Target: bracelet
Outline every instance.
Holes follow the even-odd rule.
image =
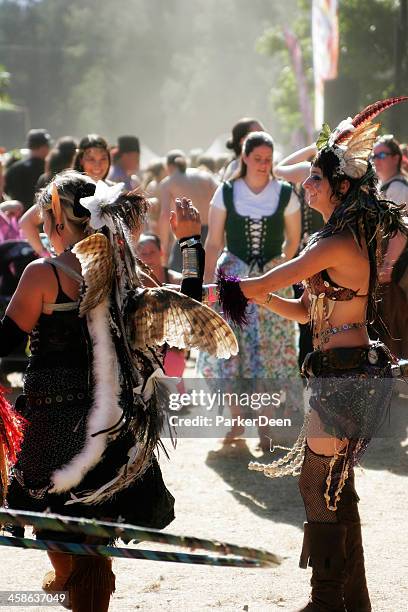
[[[180,249],[182,249],[195,246],[196,245],[201,243],[201,239],[200,236],[195,236],[188,238],[184,238],[180,240],[179,239],[179,243]]]
[[[274,296],[275,297],[276,297],[274,293],[273,292],[269,292],[271,293],[268,293],[267,297],[264,303],[265,304],[269,304]]]
[[[188,278],[199,278],[199,267],[198,254],[195,248],[186,247],[182,251],[182,273],[183,279]]]

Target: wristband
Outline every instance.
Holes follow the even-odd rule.
[[[183,278],[198,278],[200,269],[197,249],[193,247],[186,247],[182,249],[182,274]]]
[[[180,239],[179,242],[180,249],[184,249],[190,247],[192,247],[200,243],[201,243],[201,236],[199,235],[189,237]]]

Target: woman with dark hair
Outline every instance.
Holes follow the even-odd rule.
[[[78,172],[83,173],[95,181],[104,180],[109,184],[113,184],[106,179],[110,166],[110,153],[108,145],[105,139],[95,134],[91,134],[81,139],[74,160],[69,164],[73,163],[73,169]],[[41,241],[40,236],[40,230],[42,222],[41,214],[36,203],[20,218],[19,224],[23,233],[27,240],[36,252],[41,256],[48,256],[48,252]]]
[[[45,161],[45,173],[41,175],[37,183],[37,190],[38,190],[46,186],[52,179],[56,175],[64,170],[73,166],[74,158],[76,154],[77,146],[77,141],[73,138],[69,136],[65,136],[57,140],[55,146],[50,151]]]
[[[290,260],[297,251],[300,237],[300,207],[299,202],[290,185],[275,179],[273,175],[273,139],[265,132],[251,132],[244,141],[240,167],[233,179],[222,184],[215,193],[211,202],[209,218],[209,231],[206,243],[206,259],[205,282],[210,283],[214,281],[216,268],[227,275],[250,276],[273,268],[280,263]],[[293,323],[252,304],[248,315],[252,323],[243,330],[236,331],[240,349],[239,354],[225,363],[214,364],[203,357],[199,368],[205,376],[218,378],[249,379],[287,378],[297,374],[295,338],[295,328]],[[224,442],[229,443],[241,432],[239,428],[234,428]],[[282,295],[291,298],[292,292],[287,288]],[[261,444],[266,443],[269,450],[269,442],[261,438]],[[237,416],[241,412],[236,406]]]
[[[82,172],[89,176],[96,181],[101,180],[105,180],[109,172],[111,161],[110,151],[107,141],[102,137],[96,134],[90,134],[81,139],[77,151],[74,161],[74,169],[79,172]]]
[[[258,120],[251,118],[241,118],[233,127],[231,136],[226,143],[226,148],[232,151],[234,155],[233,159],[228,162],[219,175],[222,181],[229,180],[239,167],[239,161],[242,149],[242,145],[247,135],[252,132],[265,131],[262,125]]]
[[[304,426],[294,447],[285,457],[266,465],[254,462],[248,466],[270,477],[301,474],[299,484],[307,515],[300,567],[306,567],[309,561],[313,569],[311,602],[302,610],[310,612],[371,611],[371,606],[366,584],[360,522],[354,485],[353,467],[360,458],[381,423],[392,394],[390,354],[383,344],[370,344],[366,325],[376,319],[378,279],[382,244],[399,231],[407,234],[400,208],[379,195],[375,173],[369,159],[379,124],[372,124],[371,119],[385,109],[408,97],[376,103],[355,117],[342,122],[332,133],[326,124],[317,142],[318,152],[310,167],[310,174],[304,183],[309,205],[322,214],[326,225],[310,238],[307,246],[299,256],[260,277],[241,281],[238,288],[236,280],[223,278],[220,282],[224,297],[224,310],[234,312],[239,298],[252,300],[286,318],[304,323],[309,321],[312,327],[314,350],[306,356],[302,369],[308,378],[310,410],[306,414]],[[298,300],[286,300],[274,292],[306,278],[304,295]]]
[[[51,259],[40,259],[27,266],[0,326],[0,355],[4,356],[29,334],[31,354],[24,382],[24,393],[17,401],[16,408],[28,421],[7,495],[7,505],[12,508],[121,521],[162,529],[174,519],[174,499],[164,485],[155,452],[159,447],[168,404],[166,391],[156,377],[163,378],[161,344],[188,346],[192,334],[201,335],[198,341],[217,353],[236,350],[232,333],[219,316],[184,295],[162,288],[146,289],[128,237],[141,227],[148,204],[141,194],[123,191],[123,184],[109,186],[74,171],[58,175],[38,196],[38,205],[44,220],[44,227],[57,256]],[[106,611],[115,586],[109,558],[48,552],[54,571],[46,576],[43,587],[47,591],[69,590],[73,612]],[[191,202],[181,201],[172,215],[171,224],[183,251],[187,249],[181,290],[187,294],[201,294],[204,254],[199,238],[200,218]],[[40,530],[35,534],[43,539],[61,540],[61,534]],[[202,324],[209,326],[207,339]],[[158,311],[161,323],[155,325]],[[21,535],[21,527],[13,532]]]

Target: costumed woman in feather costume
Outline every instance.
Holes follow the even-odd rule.
[[[11,476],[6,501],[10,508],[113,520],[162,529],[174,519],[174,499],[165,486],[155,454],[166,417],[167,406],[160,345],[165,343],[183,348],[197,346],[223,358],[237,351],[235,338],[223,319],[195,300],[164,288],[146,289],[142,282],[147,269],[141,270],[130,246],[129,237],[142,222],[148,205],[142,194],[123,192],[123,184],[108,186],[71,170],[58,176],[39,194],[37,203],[43,214],[44,228],[58,257],[37,260],[26,268],[0,327],[1,356],[6,354],[29,333],[31,354],[24,382],[24,394],[17,399],[16,410],[26,419],[24,439]],[[114,588],[114,577],[109,559],[48,552],[54,570],[45,577],[43,588],[50,591],[69,589],[72,608],[77,612],[106,611]],[[180,240],[184,263],[182,291],[200,299],[205,254],[200,243],[200,219],[190,201],[180,201],[172,219],[172,226]],[[36,535],[43,539],[61,539],[61,534],[42,531]]]
[[[400,97],[375,103],[353,118],[343,121],[332,133],[326,124],[317,142],[317,154],[311,164],[309,177],[303,182],[309,206],[321,213],[325,222],[324,227],[311,237],[307,246],[298,257],[257,278],[242,280],[220,278],[220,288],[224,309],[239,317],[243,313],[236,310],[238,300],[245,307],[246,299],[252,300],[289,319],[311,324],[314,350],[306,356],[302,369],[308,380],[310,410],[306,413],[304,426],[294,447],[286,456],[268,465],[252,462],[249,467],[271,477],[300,474],[299,485],[307,516],[300,567],[312,566],[312,595],[303,612],[369,612],[371,607],[365,576],[361,531],[354,480],[353,468],[381,423],[391,399],[391,355],[382,343],[370,344],[366,325],[376,320],[376,296],[383,245],[399,231],[407,234],[400,207],[384,199],[377,188],[377,178],[369,160],[379,126],[370,120],[387,108],[408,98]],[[298,300],[285,300],[272,292],[306,279],[304,295]]]

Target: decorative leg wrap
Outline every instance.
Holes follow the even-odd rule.
[[[73,569],[72,573],[66,585],[69,592],[71,605],[73,612],[107,612],[111,595],[115,590],[115,576],[111,570],[112,562],[110,559],[102,557],[73,555],[72,565]]]

